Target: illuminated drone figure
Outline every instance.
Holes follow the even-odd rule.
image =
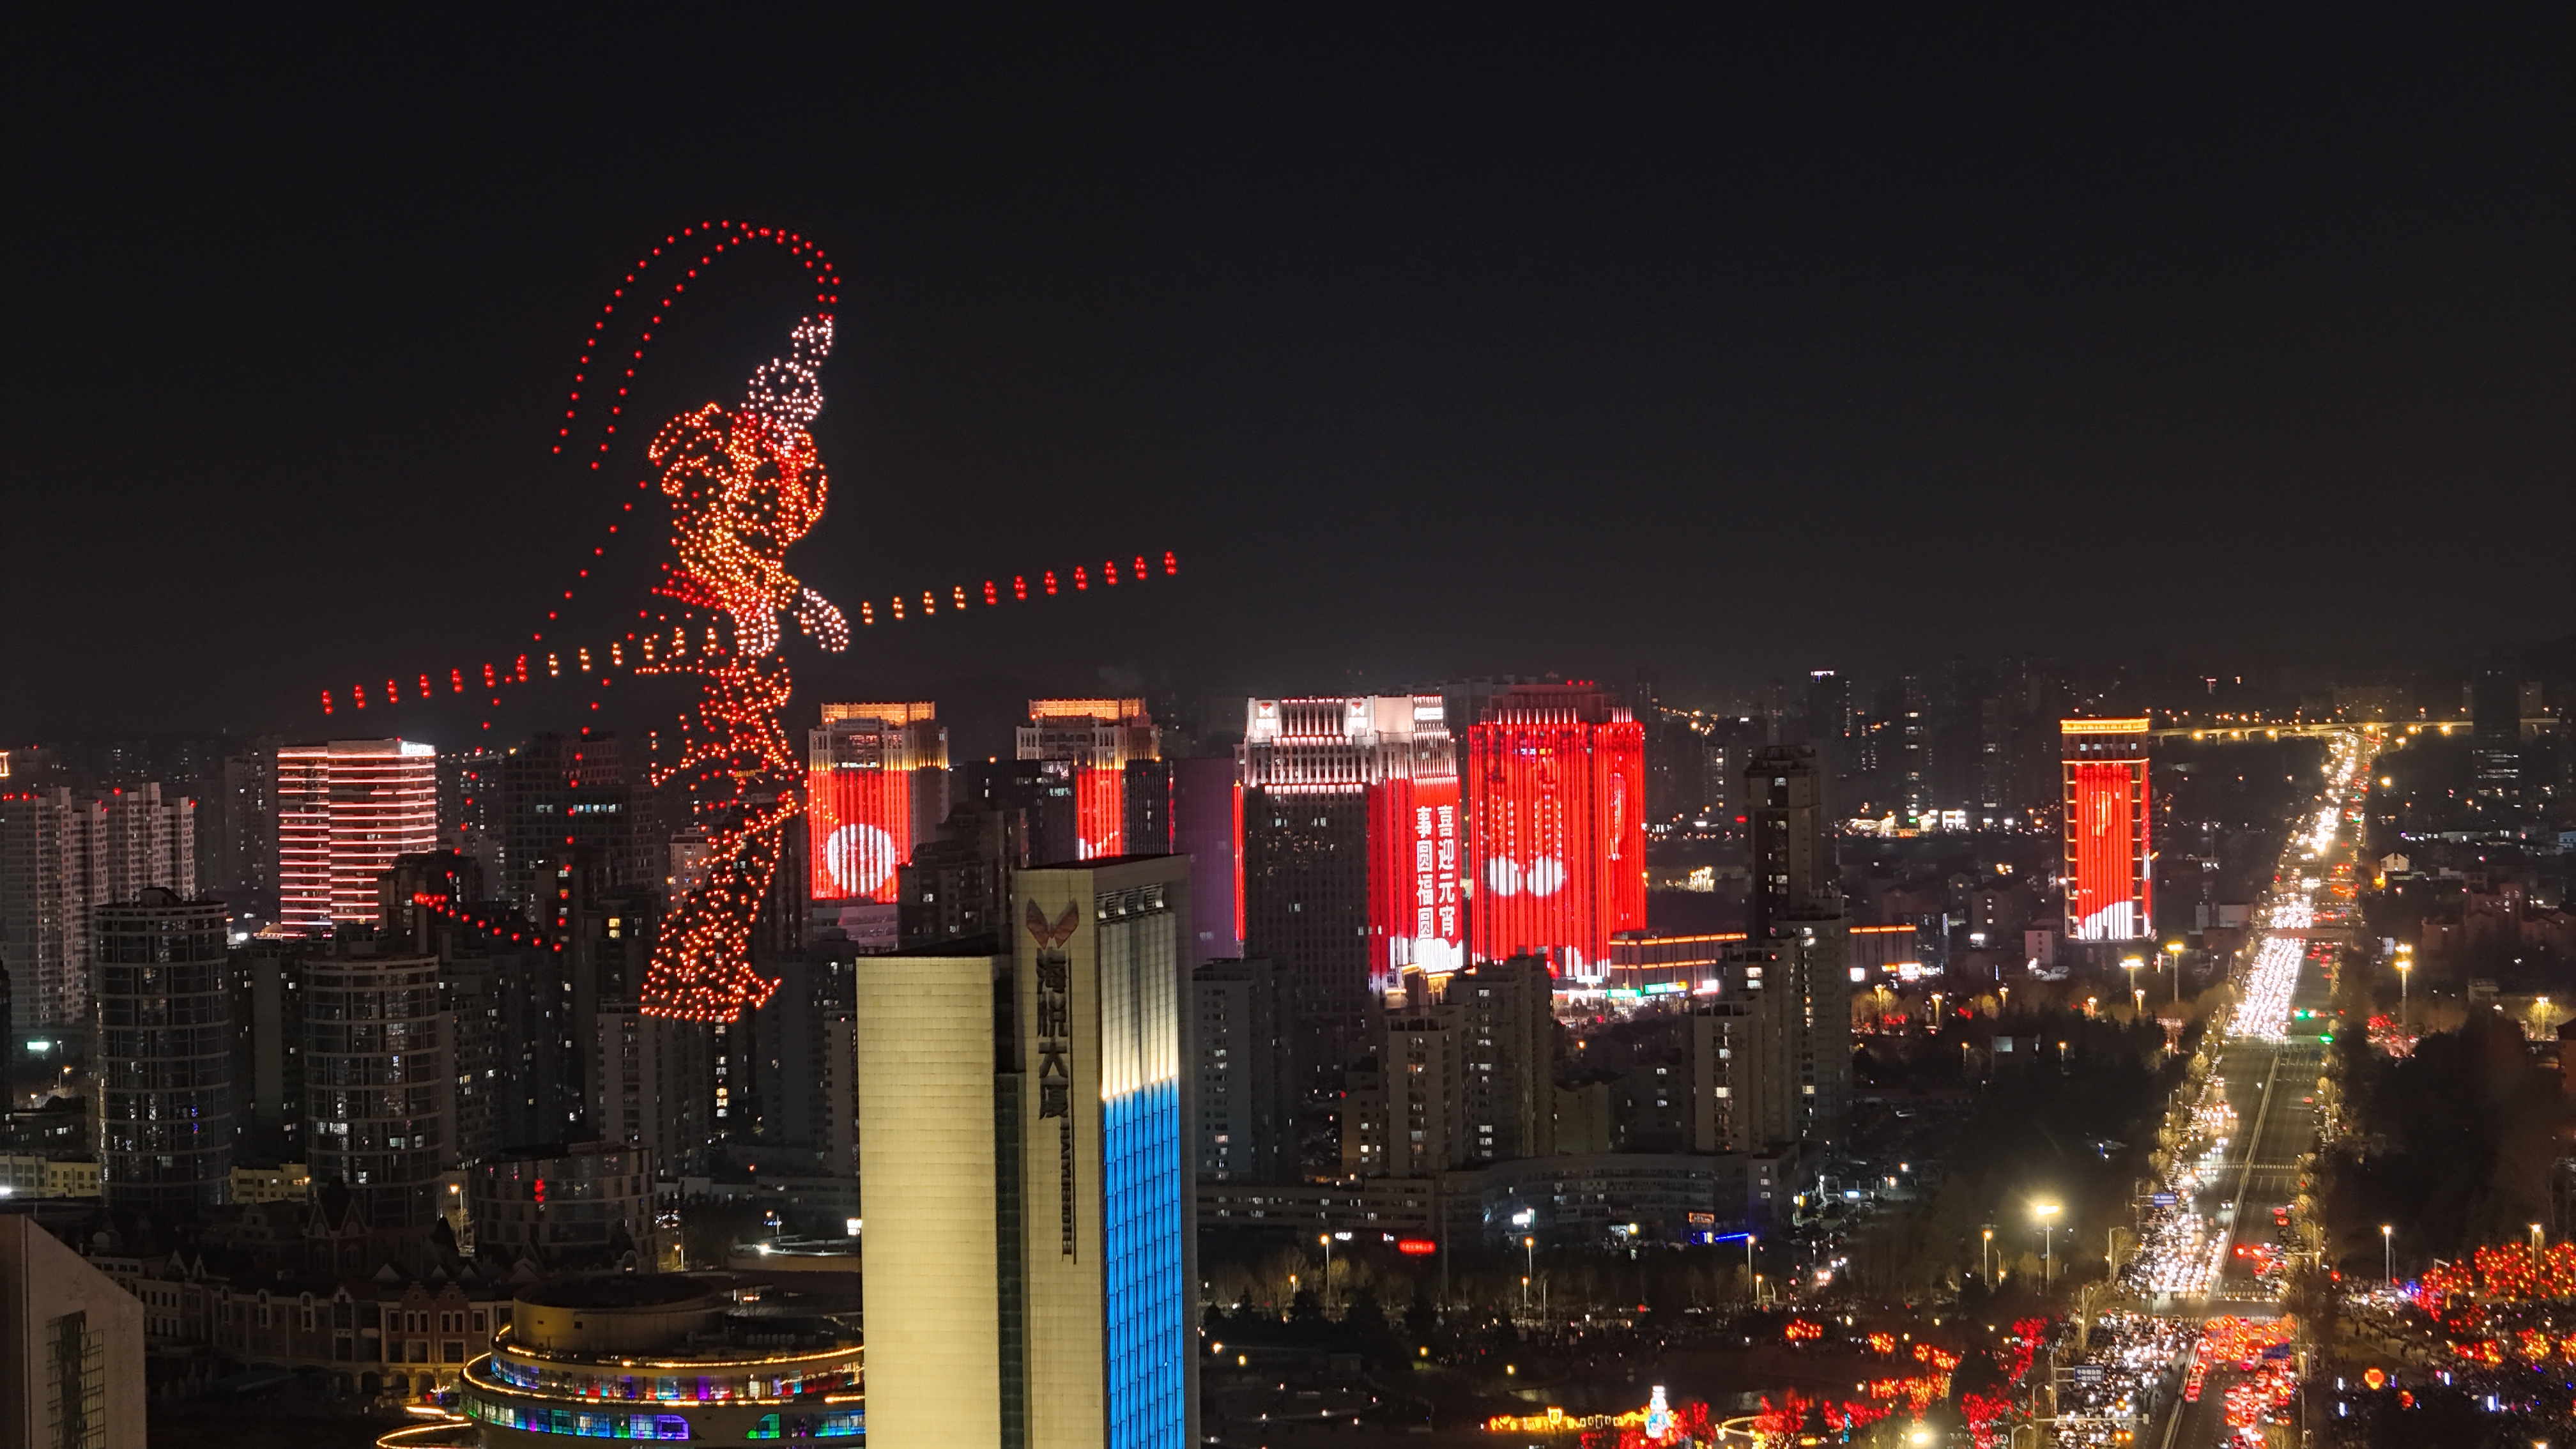
[[[647,1011],[702,1020],[732,1020],[744,1006],[763,1004],[775,986],[750,965],[751,930],[779,865],[784,833],[801,806],[793,785],[801,766],[781,721],[792,683],[777,653],[783,611],[831,652],[845,649],[849,632],[841,611],[786,572],[785,553],[822,516],[828,483],[808,427],[821,408],[818,369],[832,342],[832,320],[818,315],[797,325],[789,354],[757,369],[739,409],[710,403],[665,425],[647,450],[673,507],[674,566],[659,592],[693,606],[721,611],[730,622],[730,647],[668,658],[639,672],[696,674],[703,694],[680,760],[655,772],[655,784],[691,775],[711,838],[702,883],[678,895],[654,953],[644,992]]]

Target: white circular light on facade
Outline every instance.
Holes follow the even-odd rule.
[[[894,875],[897,865],[895,843],[887,831],[872,825],[858,823],[841,825],[828,836],[825,848],[826,867],[834,883],[853,897],[872,894]]]
[[[1534,859],[1528,867],[1525,888],[1533,895],[1543,897],[1553,895],[1565,884],[1566,874],[1563,864],[1554,857],[1541,856]]]
[[[1522,888],[1522,870],[1517,862],[1505,857],[1498,857],[1488,862],[1487,873],[1487,886],[1496,896],[1511,896],[1519,893]]]

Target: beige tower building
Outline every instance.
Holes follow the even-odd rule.
[[[1008,944],[989,953],[869,957],[858,968],[855,1009],[869,1355],[869,1437],[880,1449],[995,1444],[1011,1449],[1182,1449],[1195,1443],[1194,1213],[1187,1158],[1187,859],[1117,856],[1017,873]]]

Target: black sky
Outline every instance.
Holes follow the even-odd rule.
[[[2567,630],[2573,596],[2568,11],[2314,11],[2265,19],[1714,19],[1694,27],[1522,28],[1476,12],[1393,22],[1071,31],[994,14],[938,27],[747,20],[734,9],[352,29],[38,30],[8,48],[14,202],[8,452],[0,485],[0,739],[98,725],[305,727],[317,687],[502,651],[589,548],[612,493],[545,451],[583,327],[640,247],[687,220],[743,216],[821,237],[849,280],[820,436],[835,479],[831,514],[792,562],[825,593],[855,599],[1102,554],[1177,548],[1186,588],[877,635],[814,678],[839,692],[1083,686],[1106,670],[1265,691],[1546,669],[1619,675],[1643,661],[1683,686],[1830,663],[1869,669],[1963,653],[2458,657]],[[647,400],[731,399],[798,307],[786,269],[756,260],[720,277],[652,359]]]

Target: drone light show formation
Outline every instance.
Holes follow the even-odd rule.
[[[819,246],[795,232],[724,220],[681,229],[634,263],[587,335],[554,452],[583,454],[591,472],[611,460],[630,385],[654,335],[704,269],[725,252],[766,242],[795,257],[812,277],[814,310],[791,327],[785,352],[754,369],[739,404],[707,403],[668,421],[651,439],[644,458],[657,472],[636,486],[669,500],[670,553],[633,627],[572,642],[549,635],[593,571],[586,563],[530,636],[530,651],[503,660],[384,674],[378,707],[476,696],[497,707],[511,690],[566,679],[602,692],[620,676],[686,676],[696,682],[696,706],[681,715],[681,751],[651,771],[652,787],[678,786],[708,844],[702,868],[676,893],[649,965],[641,1005],[651,1014],[722,1023],[764,1003],[776,986],[752,961],[753,930],[781,863],[786,832],[804,807],[797,788],[803,765],[785,724],[793,684],[782,654],[785,618],[828,653],[848,648],[850,617],[787,571],[786,553],[822,519],[829,485],[810,427],[823,405],[819,371],[833,344],[839,279]],[[888,597],[881,613],[887,623],[1089,592],[1095,573],[1085,564]],[[1167,551],[1101,560],[1097,580],[1108,589],[1178,573],[1177,556]],[[320,695],[323,713],[370,707],[370,681]],[[609,328],[622,310],[645,313],[621,358]],[[586,390],[601,413],[596,442],[575,441]],[[669,286],[648,309],[629,305],[657,265]],[[856,605],[862,629],[880,622],[877,600]],[[635,508],[628,500],[607,530],[616,536]]]

